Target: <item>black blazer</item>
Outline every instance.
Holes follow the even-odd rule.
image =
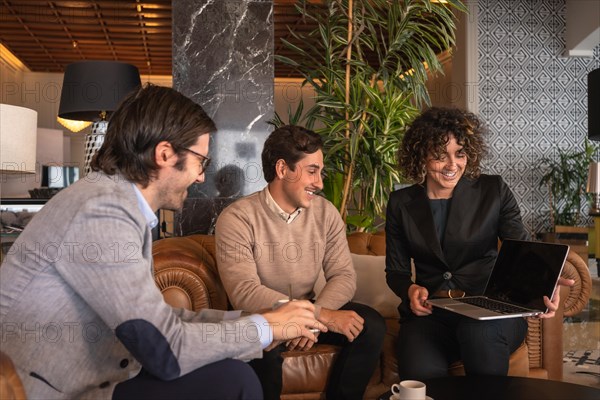
[[[523,225],[518,205],[511,191],[500,176],[482,175],[477,179],[461,178],[454,190],[447,221],[442,247],[437,235],[425,187],[421,185],[415,185],[392,192],[387,206],[386,235],[386,279],[389,287],[403,300],[399,308],[402,317],[411,315],[408,298],[408,288],[413,283],[411,279],[411,257],[414,261],[416,274],[415,283],[427,288],[430,294],[440,289],[444,284],[445,278],[449,278],[450,285],[473,295],[482,294],[497,256],[498,240],[507,238],[529,240],[529,235]]]

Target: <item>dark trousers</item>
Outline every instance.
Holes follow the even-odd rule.
[[[400,325],[400,332],[397,348],[399,375],[401,380],[410,379],[423,380],[436,377],[447,376],[449,364],[462,359],[467,375],[507,375],[510,355],[523,343],[527,330],[527,322],[522,318],[514,318],[486,321],[480,321],[441,309],[434,309],[433,314],[423,317],[416,316],[403,319]]]
[[[318,344],[333,344],[343,347],[333,366],[328,382],[326,395],[328,399],[362,399],[366,387],[378,363],[385,333],[385,322],[379,313],[366,305],[355,303],[347,303],[340,310],[353,310],[364,319],[364,329],[353,342],[349,342],[345,336],[334,332],[320,333],[318,340]],[[263,358],[250,361],[261,382],[266,400],[274,400],[280,398],[282,387],[282,367],[283,359],[281,355],[286,349],[284,343],[268,352],[263,352]]]
[[[113,400],[150,399],[238,399],[259,400],[263,398],[261,386],[252,368],[243,361],[228,359],[209,364],[172,381],[161,381],[143,369],[136,377],[120,383],[116,386],[113,395]]]

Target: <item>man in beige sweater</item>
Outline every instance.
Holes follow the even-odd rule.
[[[216,227],[219,273],[232,305],[237,309],[253,312],[270,308],[280,300],[291,298],[314,300],[317,319],[328,327],[329,332],[318,336],[318,342],[344,346],[329,378],[327,397],[333,399],[360,399],[377,364],[385,331],[384,319],[373,309],[364,305],[350,302],[356,290],[356,278],[346,238],[346,228],[336,208],[328,200],[316,194],[322,189],[323,155],[321,137],[314,132],[297,126],[285,126],[274,131],[266,140],[262,154],[263,173],[268,185],[263,190],[236,201],[220,214]],[[261,381],[266,399],[279,399],[282,385],[282,352],[286,350],[309,350],[315,343],[306,338],[287,342],[265,353],[263,359],[251,362]],[[327,283],[316,298],[314,287],[322,270]]]

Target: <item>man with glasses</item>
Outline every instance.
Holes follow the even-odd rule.
[[[200,165],[203,171],[206,171],[209,166],[211,162],[211,158],[208,157],[198,153],[190,149],[187,148],[183,150],[185,150],[197,157],[200,161]]]
[[[242,361],[261,356],[262,350],[274,343],[299,337],[316,340],[311,328],[328,330],[314,318],[314,306],[308,301],[292,303],[276,310],[242,317],[215,310],[203,310],[199,313],[173,308],[166,304],[153,279],[151,229],[157,224],[156,211],[160,209],[178,210],[182,207],[189,185],[202,181],[210,160],[207,155],[210,135],[216,130],[213,122],[198,105],[172,89],[149,85],[129,95],[111,117],[105,141],[92,163],[92,173],[52,198],[32,220],[11,248],[0,270],[0,321],[2,328],[1,349],[12,358],[29,398],[165,399],[170,398],[214,399],[219,398],[262,398],[260,384],[251,368]]]

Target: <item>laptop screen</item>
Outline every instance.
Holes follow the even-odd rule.
[[[567,256],[569,246],[560,244],[512,240],[507,239],[503,242],[486,288],[485,295],[490,298],[518,305],[523,307],[545,311],[546,307],[543,301],[543,295],[551,297]]]

